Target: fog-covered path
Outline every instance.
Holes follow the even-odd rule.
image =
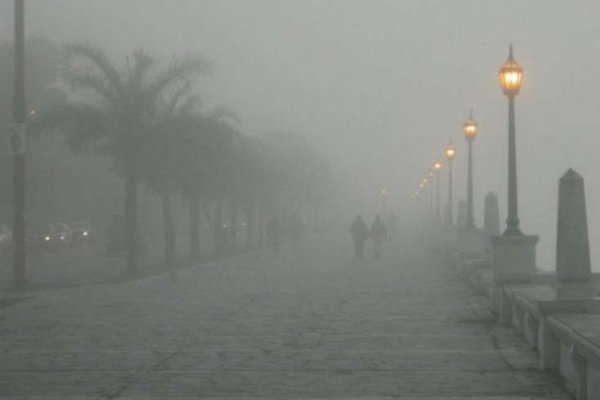
[[[256,253],[179,272],[179,281],[173,285],[168,274],[131,283],[33,294],[33,298],[0,310],[0,398],[21,396],[65,398],[66,394],[87,398],[196,398],[369,398],[568,399],[550,376],[537,371],[536,357],[513,329],[496,324],[487,311],[485,300],[466,289],[431,250],[418,246],[416,238],[388,246],[382,260],[356,263],[351,259],[346,236],[306,245],[301,254]]]

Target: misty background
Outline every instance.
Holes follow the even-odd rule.
[[[509,43],[513,42],[516,60],[525,68],[524,85],[516,101],[520,214],[523,232],[542,236],[537,250],[539,267],[553,269],[558,178],[571,166],[586,178],[589,227],[592,245],[592,263],[600,256],[598,213],[600,186],[596,177],[600,162],[598,71],[600,60],[600,4],[593,1],[475,1],[310,0],[294,1],[269,0],[28,0],[26,28],[27,37],[44,37],[59,45],[80,41],[97,44],[117,61],[138,48],[164,60],[182,53],[201,54],[216,63],[213,74],[200,78],[197,86],[207,107],[224,104],[239,113],[239,130],[250,136],[262,136],[276,132],[292,132],[303,136],[326,156],[333,167],[353,188],[345,200],[355,212],[371,217],[381,207],[379,193],[383,187],[390,193],[389,205],[403,216],[415,210],[410,198],[419,181],[452,138],[459,149],[455,165],[455,199],[465,198],[466,148],[461,129],[471,107],[481,129],[474,145],[476,225],[482,225],[483,198],[489,190],[498,193],[502,220],[506,211],[507,102],[497,82],[497,71],[507,57]],[[77,159],[76,163],[54,164],[54,158],[47,160],[49,171],[61,169],[84,183],[94,174],[106,174],[102,160]],[[0,0],[0,43],[12,43],[13,1]],[[85,199],[120,205],[122,200],[110,197],[120,189],[119,183],[108,189],[106,199]],[[0,156],[1,169],[11,172],[10,156]],[[28,163],[45,162],[31,154]],[[28,202],[44,201],[31,194]],[[73,188],[79,194],[86,189]]]

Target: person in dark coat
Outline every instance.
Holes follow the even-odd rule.
[[[272,215],[270,219],[267,221],[266,230],[266,234],[268,242],[271,248],[276,252],[279,250],[280,243],[283,233],[282,226],[277,215]]]
[[[302,220],[298,214],[296,212],[290,216],[288,223],[289,234],[292,241],[293,250],[297,252],[299,248],[303,233],[304,229],[304,225]]]
[[[385,225],[378,214],[372,224],[370,232],[370,237],[373,241],[374,247],[374,255],[376,259],[380,258],[381,254],[381,249],[384,242],[387,241],[387,229]]]
[[[359,214],[351,225],[349,230],[353,238],[354,247],[355,253],[355,258],[362,260],[364,257],[364,244],[367,239],[369,235],[369,231],[367,226]]]

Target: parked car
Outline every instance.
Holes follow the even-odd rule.
[[[26,240],[27,250],[36,252],[41,251],[51,251],[57,249],[56,243],[52,239],[50,228],[49,226],[46,226],[42,228],[32,228],[27,230],[26,235]]]
[[[78,221],[70,224],[72,239],[75,243],[90,242],[94,240],[95,236],[95,232],[91,224],[87,221]]]
[[[50,224],[48,227],[48,231],[44,237],[44,241],[51,247],[58,248],[67,247],[73,243],[73,230],[68,224],[64,223],[57,223],[55,224]]]

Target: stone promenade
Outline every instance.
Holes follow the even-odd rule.
[[[552,377],[538,371],[536,356],[513,328],[498,325],[487,311],[486,299],[473,293],[454,277],[448,261],[413,242],[389,245],[382,260],[357,263],[351,259],[346,237],[306,245],[301,254],[256,253],[180,271],[177,283],[172,283],[169,274],[124,284],[32,293],[30,298],[0,309],[0,399],[38,399],[250,398],[254,399],[319,398],[520,400],[531,399],[569,399]]]

